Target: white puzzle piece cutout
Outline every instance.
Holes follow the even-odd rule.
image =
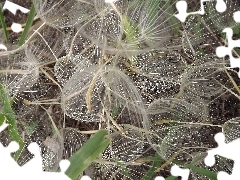
[[[238,23],[240,23],[240,11],[236,11],[233,15],[234,21]]]
[[[223,46],[220,46],[216,48],[216,55],[219,57],[225,57],[227,55],[229,56],[230,62],[230,67],[233,68],[238,68],[236,67],[240,68],[240,58],[235,58],[232,53],[232,50],[236,47],[240,47],[240,39],[238,40],[233,40],[232,38],[233,34],[233,30],[230,28],[226,28],[222,31],[226,33],[226,37],[227,39],[228,45],[227,47]],[[240,77],[240,72],[239,70],[238,76]]]
[[[11,26],[12,31],[18,33],[22,31],[22,27],[21,24],[17,23],[13,23]]]
[[[69,166],[70,166],[70,162],[67,160],[61,160],[59,164],[59,165],[61,172],[46,172],[42,170],[42,159],[40,151],[40,149],[37,143],[33,142],[28,146],[28,149],[34,156],[31,160],[21,167],[22,166],[19,166],[17,162],[12,158],[11,153],[16,152],[19,148],[19,146],[17,142],[13,141],[6,147],[4,147],[0,142],[0,179],[15,179],[34,180],[32,179],[39,180],[51,180],[55,179],[60,180],[70,180],[70,179],[65,173]],[[0,132],[4,130],[7,126],[7,124],[3,123],[4,124],[0,126]],[[84,176],[80,179],[83,180],[92,180],[88,176]]]
[[[15,15],[16,15],[17,10],[19,10],[23,13],[28,13],[30,10],[19,5],[14,3],[7,0],[6,0],[4,6],[3,5],[3,10],[7,9],[8,10]]]
[[[188,169],[183,169],[176,165],[173,165],[171,168],[171,173],[172,175],[178,177],[176,176],[181,176],[182,177],[181,180],[188,180],[190,172],[190,170]]]
[[[232,173],[231,175],[227,173],[222,171],[218,172],[217,177],[218,180],[235,180],[239,179],[240,175],[240,170],[239,172],[240,166],[240,155],[239,150],[240,144],[240,140],[239,138],[229,143],[225,143],[225,137],[223,133],[217,133],[214,138],[216,139],[214,140],[218,143],[218,147],[210,150],[209,149],[208,154],[204,160],[205,164],[208,166],[213,166],[215,163],[215,155],[219,155],[226,158],[233,160],[234,160],[234,163]]]
[[[6,0],[3,7],[3,10],[7,9],[8,10],[15,15],[16,15],[17,10],[19,10],[23,13],[28,13],[30,10],[19,5],[14,3],[7,0]],[[22,29],[21,24],[17,23],[13,23],[11,26],[12,31],[18,33],[22,31]]]
[[[165,180],[165,178],[161,176],[157,176],[157,178],[156,176],[154,180]]]
[[[177,9],[179,13],[174,16],[179,19],[181,22],[185,22],[185,21],[187,17],[187,16],[196,14],[203,15],[205,14],[204,5],[203,3],[206,2],[211,1],[213,0],[201,0],[200,3],[201,6],[199,11],[188,13],[187,12],[187,2],[183,0],[176,2],[176,9]],[[222,12],[226,11],[226,2],[225,4],[224,0],[216,0],[216,5],[215,7],[218,12],[222,13]]]
[[[28,147],[29,151],[34,154],[34,158],[27,163],[21,168],[13,159],[10,154],[18,150],[19,146],[16,142],[12,142],[5,148],[0,142],[0,179],[24,179],[28,180],[37,179],[50,179],[69,180],[70,178],[66,176],[65,172],[71,163],[67,160],[62,160],[59,164],[61,172],[42,172],[42,158],[40,154],[39,146],[35,143],[31,143]],[[240,140],[238,139],[231,142],[227,144],[224,141],[224,136],[222,133],[218,133],[215,137],[215,139],[219,146],[218,147],[208,151],[208,155],[205,160],[206,165],[211,166],[215,164],[215,155],[218,155],[234,160],[234,165],[232,174],[230,175],[225,172],[218,172],[218,180],[233,180],[240,178],[240,155],[237,151],[240,145]],[[229,54],[231,62],[231,67],[240,67],[239,63],[239,59],[233,57],[231,52],[234,47],[240,47],[240,40],[232,40],[232,29],[227,28],[223,31],[227,33],[228,43],[228,47],[222,46],[218,47],[216,52],[221,58]],[[187,2],[182,0],[176,3],[176,7],[179,13],[175,15],[181,22],[185,22],[187,16],[197,14],[204,15],[205,12],[203,3],[211,0],[200,0],[201,9],[198,11],[190,13],[187,13]],[[9,1],[6,1],[2,10],[7,9],[15,15],[18,9],[19,10],[24,13],[28,13],[30,10]],[[177,176],[181,176],[183,180],[187,180],[189,176],[190,170],[188,169],[181,169],[179,166],[175,165],[171,169],[172,175]],[[226,11],[226,3],[222,0],[216,0],[216,9],[219,13]],[[16,23],[12,25],[14,32],[21,32],[20,24]],[[234,13],[233,17],[236,22],[240,22],[240,10]],[[8,124],[4,123],[0,128],[0,132],[6,128]],[[0,49],[8,50],[6,46],[0,43]],[[155,180],[165,180],[165,178],[160,176],[156,176]],[[91,178],[87,176],[83,176],[81,180],[91,180]],[[116,0],[105,0],[106,3],[112,3]],[[34,172],[32,176],[29,172]]]
[[[189,169],[185,169],[181,168],[177,165],[173,165],[171,168],[171,171],[170,171],[172,175],[177,177],[180,176],[181,178],[181,180],[188,180],[190,172],[190,171]],[[161,176],[156,176],[154,180],[165,180],[165,178]]]
[[[0,49],[7,51],[7,48],[4,44],[0,44]]]

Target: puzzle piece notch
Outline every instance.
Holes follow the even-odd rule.
[[[240,68],[240,58],[235,58],[232,54],[232,50],[236,47],[240,47],[240,39],[238,40],[233,40],[232,38],[233,34],[233,30],[230,28],[226,28],[222,31],[226,33],[226,37],[228,42],[228,46],[227,47],[223,46],[220,46],[216,48],[216,55],[219,57],[225,57],[227,55],[229,56],[230,62],[230,67],[232,68],[236,68],[236,67]],[[238,74],[238,75],[240,79],[240,70]]]
[[[176,3],[176,9],[178,10],[178,14],[175,15],[175,17],[179,19],[181,22],[185,22],[185,21],[187,17],[187,16],[197,14],[203,15],[205,14],[204,5],[203,3],[206,2],[211,1],[213,0],[201,0],[200,3],[201,7],[199,11],[188,13],[187,12],[187,2],[185,0],[181,0]],[[216,0],[216,5],[215,7],[217,11],[221,13],[225,11],[226,11],[227,7],[225,2],[223,1],[225,0]]]
[[[178,177],[176,176],[180,176],[182,180],[188,180],[190,172],[190,171],[189,169],[185,169],[181,168],[177,165],[174,165],[171,167],[171,171],[170,171],[172,175]],[[154,180],[165,180],[165,178],[161,176],[157,176]]]
[[[51,179],[66,180],[70,180],[70,179],[65,173],[68,168],[69,168],[70,164],[69,160],[61,160],[59,164],[61,172],[43,172],[42,169],[42,159],[40,151],[40,149],[37,143],[33,142],[29,144],[28,149],[34,156],[34,158],[32,159],[24,165],[22,167],[18,165],[18,163],[12,158],[11,153],[15,152],[19,149],[19,145],[17,142],[13,141],[6,147],[4,147],[0,142],[0,179],[19,179],[30,180],[34,179],[38,180],[47,179],[45,180]],[[0,132],[1,132],[9,125],[4,122],[0,127]],[[87,176],[83,176],[80,180],[91,180],[91,178]]]
[[[0,127],[0,132],[1,132],[7,128],[8,126],[8,124],[7,124],[5,119],[3,123]],[[0,45],[1,47],[1,43]]]
[[[165,178],[161,176],[157,176],[157,178],[156,176],[154,180],[165,180]]]
[[[16,152],[19,148],[19,146],[17,142],[13,141],[6,147],[4,147],[0,142],[0,153],[1,151],[0,156],[1,162],[5,162],[4,163],[0,163],[0,173],[5,173],[9,172],[9,167],[11,167],[11,169],[15,169],[19,166],[17,164],[11,156],[11,153]],[[11,165],[11,166],[8,165],[12,164]]]
[[[15,15],[16,15],[17,10],[19,10],[23,13],[28,13],[30,10],[19,5],[14,3],[7,0],[6,0],[3,7],[3,10],[7,9],[8,10]],[[22,29],[21,24],[17,23],[14,22],[11,26],[12,31],[18,33],[22,31]]]
[[[184,180],[188,180],[189,174],[190,174],[190,170],[188,169],[183,169],[176,165],[175,165],[171,167],[171,174],[174,176],[181,176],[182,178],[180,179]]]
[[[240,11],[236,11],[235,13],[234,11],[233,17],[235,22],[240,23]]]
[[[22,167],[17,164],[11,156],[11,153],[16,152],[19,148],[19,146],[17,142],[12,141],[6,148],[0,143],[0,179],[16,179],[18,178],[27,180],[38,179],[53,179],[66,180],[70,180],[70,179],[65,173],[70,164],[71,163],[67,160],[63,160],[60,162],[60,166],[61,172],[43,172],[42,169],[42,159],[40,153],[40,149],[37,143],[31,143],[28,147],[29,151],[34,154],[34,158],[32,159],[24,165]]]
[[[233,160],[234,160],[234,164],[232,172],[232,173],[230,176],[228,173],[221,171],[218,173],[217,178],[219,180],[235,180],[239,178],[240,176],[240,171],[239,173],[240,165],[240,155],[238,151],[238,148],[240,144],[240,139],[233,140],[233,141],[229,143],[225,143],[225,137],[223,133],[217,133],[214,138],[216,139],[214,140],[218,143],[218,147],[210,150],[209,149],[208,154],[204,160],[205,164],[208,166],[213,166],[215,163],[215,155],[219,155],[226,158]]]
[[[0,49],[7,51],[7,48],[4,44],[0,44]]]
[[[15,15],[16,15],[17,10],[19,10],[23,13],[28,13],[30,10],[19,5],[14,3],[7,0],[6,0],[3,7],[3,10],[7,9],[12,13]]]
[[[22,27],[21,24],[17,23],[12,23],[11,27],[12,31],[18,33],[22,31]]]
[[[83,176],[82,176],[81,180],[91,180],[91,178],[89,176],[85,175]]]

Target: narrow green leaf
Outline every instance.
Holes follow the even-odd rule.
[[[3,113],[6,118],[7,124],[9,124],[8,127],[8,131],[12,140],[16,141],[19,145],[20,147],[18,151],[14,154],[14,158],[16,161],[19,157],[24,147],[24,142],[19,134],[15,117],[14,113],[11,107],[9,99],[5,89],[1,83],[0,85],[0,101],[2,102],[3,106],[3,110],[2,115]]]
[[[34,19],[36,12],[33,4],[30,10],[30,12],[27,19],[26,24],[26,25],[20,38],[18,44],[20,46],[24,44],[27,37],[30,29],[34,20]]]
[[[170,176],[165,179],[166,180],[175,180],[177,178],[174,176]]]
[[[147,180],[152,179],[153,175],[154,175],[155,171],[160,165],[162,163],[166,161],[162,159],[158,156],[159,157],[154,158],[153,164],[151,168],[149,170],[141,179],[142,180]]]
[[[106,138],[107,132],[106,130],[99,130],[96,134],[89,139],[76,153],[69,158],[69,160],[71,163],[69,168],[67,169],[66,174],[67,175],[72,179],[76,179],[80,174],[82,174],[85,169],[102,153],[110,143],[110,138]]]
[[[170,24],[172,25],[173,29],[173,35],[176,37],[180,36],[179,35],[180,24],[178,19],[174,16],[173,17],[174,13],[173,6],[172,2],[173,2],[172,0],[168,0],[164,6],[166,7],[166,15]]]
[[[217,180],[217,174],[207,169],[202,168],[195,166],[194,166],[190,164],[186,165],[183,167],[188,168],[198,173],[207,177],[211,180]]]
[[[4,37],[6,41],[6,43],[9,43],[9,38],[6,25],[4,18],[2,9],[3,9],[1,2],[0,5],[0,21],[2,26]]]
[[[0,113],[0,124],[1,126],[6,118],[4,114]]]
[[[206,157],[206,153],[200,153],[195,156],[190,164],[190,165],[194,165],[200,161],[201,161]]]

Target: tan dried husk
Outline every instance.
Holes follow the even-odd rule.
[[[126,133],[126,135],[122,135],[120,131],[111,131],[110,136],[112,140],[109,146],[96,161],[89,169],[92,168],[92,173],[90,176],[94,178],[96,177],[97,173],[99,173],[98,176],[108,178],[114,177],[119,178],[123,178],[129,179],[136,178],[139,174],[138,172],[134,172],[133,168],[136,168],[142,164],[132,163],[141,156],[143,152],[145,143],[145,139],[143,137],[141,132],[128,126],[127,124],[119,124],[123,129]],[[128,171],[128,176],[125,175]],[[100,170],[99,167],[103,167]]]
[[[97,121],[97,115],[102,114],[102,110],[111,113],[118,105],[120,110],[123,112],[126,110],[131,118],[130,118],[128,123],[132,123],[136,125],[141,126],[143,121],[147,121],[146,113],[140,96],[136,88],[128,76],[121,71],[117,67],[109,66],[92,66],[82,71],[77,71],[69,80],[65,85],[63,89],[62,96],[62,101],[61,101],[63,109],[67,115],[77,120],[86,121]],[[85,119],[83,117],[85,114],[96,117]],[[131,115],[131,111],[135,116]],[[130,122],[130,120],[134,120],[134,122]]]
[[[240,136],[240,128],[239,126],[240,122],[240,118],[238,117],[234,118],[233,118],[225,122],[222,126],[223,132],[225,136],[225,140],[227,144],[228,143],[234,140],[239,138]]]
[[[200,138],[201,133],[197,132],[206,127],[203,125],[206,120],[207,116],[206,112],[201,109],[193,104],[191,104],[184,100],[180,99],[168,98],[170,99],[159,99],[150,104],[146,112],[149,114],[149,123],[144,124],[144,128],[152,133],[147,134],[148,140],[151,145],[157,152],[160,156],[167,160],[173,156],[176,152],[184,150],[183,152],[179,153],[178,158],[184,161],[189,161],[191,158],[191,152],[196,152],[196,149],[201,149],[199,148],[202,144],[202,151],[207,150],[203,147],[208,147],[211,143],[207,144],[204,139],[204,135],[202,135],[203,141],[198,140],[191,138],[189,139],[191,136]],[[184,149],[191,147],[189,151]]]
[[[62,28],[66,27],[70,27],[80,23],[86,20],[95,14],[93,4],[94,0],[87,0],[89,1],[81,0],[63,0],[59,1],[51,0],[33,0],[33,3],[37,13],[40,18],[49,25],[55,27]]]
[[[5,52],[5,55],[1,55],[0,62],[1,66],[0,67],[0,81],[6,89],[9,95],[9,96],[13,96],[20,92],[21,92],[28,89],[34,84],[35,84],[37,80],[39,75],[38,66],[37,62],[33,59],[27,57],[23,49],[12,53]]]
[[[66,34],[61,30],[47,25],[45,25],[40,29],[34,32],[33,31],[34,35],[30,35],[27,43],[25,47],[25,52],[28,58],[34,59],[40,65],[46,64],[53,63],[57,60],[59,56],[63,51],[63,45],[65,38]]]

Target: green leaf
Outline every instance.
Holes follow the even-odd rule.
[[[233,34],[238,35],[240,32],[240,25],[236,26],[232,28],[233,32]]]
[[[11,107],[11,105],[6,91],[2,84],[0,84],[0,99],[3,105],[3,110],[2,114],[6,117],[7,124],[9,124],[8,127],[8,131],[12,140],[16,141],[19,145],[20,147],[18,151],[14,154],[14,158],[16,161],[19,157],[24,147],[24,142],[19,134],[17,125],[14,113]]]
[[[9,43],[9,38],[6,25],[3,14],[2,10],[3,8],[2,9],[2,5],[0,2],[0,20],[3,30],[4,37],[6,41],[6,43]]]
[[[175,180],[177,178],[174,176],[170,176],[165,179],[166,180]]]
[[[195,156],[190,164],[190,165],[194,165],[200,161],[201,161],[206,157],[206,153],[200,153]]]
[[[20,46],[24,44],[27,37],[30,29],[34,20],[34,19],[36,12],[34,7],[33,4],[30,10],[30,12],[27,19],[26,24],[26,25],[20,38],[18,44]]]
[[[194,166],[190,164],[186,165],[183,167],[188,168],[198,173],[207,177],[211,180],[217,180],[217,174],[207,169],[202,168],[195,166]]]
[[[180,26],[179,21],[174,15],[173,17],[174,13],[172,2],[172,0],[168,0],[164,6],[166,7],[166,15],[168,19],[169,22],[173,28],[173,35],[176,37],[180,36],[179,35],[179,30]]]
[[[106,130],[99,130],[96,134],[89,139],[76,153],[69,158],[69,160],[71,163],[69,168],[67,169],[66,174],[68,176],[72,179],[76,179],[80,174],[82,174],[85,169],[102,153],[110,143],[110,138],[106,138],[107,132]]]
[[[155,170],[159,167],[161,163],[165,162],[165,160],[160,158],[161,157],[157,156],[155,157],[151,157],[152,160],[153,158],[153,164],[151,168],[149,170],[141,179],[142,180],[147,180],[152,179],[153,175],[155,174]]]
[[[1,113],[0,114],[0,125],[4,124],[3,123],[6,119],[5,115]]]

